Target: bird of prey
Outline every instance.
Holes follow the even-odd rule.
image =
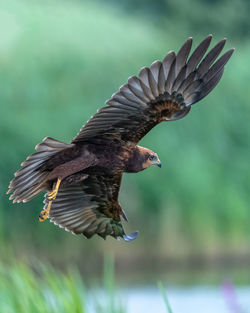
[[[77,135],[69,144],[47,137],[39,144],[35,148],[37,152],[31,155],[21,164],[22,168],[15,173],[15,177],[10,183],[8,193],[11,193],[10,199],[14,202],[26,202],[41,192],[46,191],[43,209],[39,217],[40,222],[50,217],[52,222],[75,234],[82,234],[88,238],[96,234],[104,238],[109,235],[117,239],[123,238],[126,242],[137,238],[138,231],[126,236],[121,221],[121,217],[127,221],[127,217],[118,200],[119,191],[123,173],[137,173],[153,165],[161,167],[161,163],[156,153],[137,144],[154,126],[164,121],[173,121],[185,117],[189,112],[193,104],[199,101],[211,92],[223,75],[224,67],[235,49],[231,49],[218,58],[225,44],[226,39],[221,40],[207,53],[212,38],[210,34],[198,46],[189,57],[192,44],[192,38],[188,38],[177,53],[170,51],[163,60],[153,62],[150,67],[143,67],[137,76],[133,76],[106,102],[107,106],[102,108],[85,124]]]

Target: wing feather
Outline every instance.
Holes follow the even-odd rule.
[[[223,39],[217,44],[215,46],[206,56],[202,61],[198,67],[197,70],[200,75],[203,73],[205,73],[216,59],[223,49],[225,45],[226,41],[226,39]]]
[[[187,40],[180,49],[178,53],[177,52],[176,61],[176,66],[175,68],[176,72],[176,76],[177,76],[183,67],[186,63],[187,58],[190,52],[192,44],[192,39],[191,37],[187,39]]]
[[[149,68],[145,67],[143,67],[140,72],[139,74],[140,84],[142,89],[146,96],[149,100],[154,100],[155,98],[153,94],[153,91],[151,90],[148,76],[149,70],[150,72]]]
[[[146,103],[150,100],[149,99],[144,93],[142,89],[140,79],[135,76],[128,78],[128,87],[134,94],[136,96],[141,99],[142,103],[143,103],[142,106],[145,107],[146,107]]]
[[[217,44],[206,54],[213,36],[209,35],[203,40],[189,57],[189,55],[192,45],[192,38],[188,38],[176,55],[173,51],[170,51],[162,61],[156,61],[152,63],[150,67],[143,67],[139,73],[138,77],[134,76],[129,78],[127,84],[123,85],[118,92],[112,95],[111,99],[106,102],[107,106],[99,110],[87,123],[80,131],[78,135],[73,139],[73,143],[86,140],[95,142],[99,142],[116,139],[122,144],[132,143],[136,144],[155,126],[163,121],[173,121],[184,117],[190,111],[191,105],[205,97],[217,85],[223,74],[224,68],[233,53],[234,49],[229,50],[217,59],[225,45],[226,40],[224,39]]]
[[[187,75],[194,71],[194,70],[197,66],[206,52],[210,44],[212,39],[212,35],[209,35],[204,39],[194,51],[190,57],[187,63]]]
[[[52,203],[49,217],[53,223],[75,234],[82,234],[88,238],[96,234],[104,238],[109,235],[117,239],[120,237],[127,241],[135,239],[138,233],[133,233],[129,235],[125,234],[120,218],[124,213],[118,202],[118,197],[122,174],[108,175],[101,172],[100,169],[92,169],[87,170],[88,174],[87,178],[77,185],[60,188],[56,198]],[[48,204],[48,196],[46,193],[44,202],[46,207]]]

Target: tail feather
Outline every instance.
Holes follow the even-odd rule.
[[[7,195],[11,193],[10,200],[13,200],[13,202],[26,202],[28,201],[42,191],[43,191],[46,185],[47,178],[50,172],[46,171],[41,172],[39,170],[44,163],[57,153],[65,149],[73,147],[75,145],[62,142],[49,137],[43,139],[42,143],[38,144],[35,148],[37,152],[27,157],[25,161],[21,163],[22,168],[14,174],[15,178],[10,182],[9,189]]]

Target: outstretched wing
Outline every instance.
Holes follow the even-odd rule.
[[[109,175],[106,173],[100,174],[100,169],[94,168],[86,174],[87,178],[79,184],[63,188],[60,188],[56,198],[52,203],[49,217],[53,223],[75,234],[82,234],[88,238],[89,238],[96,234],[104,238],[109,235],[117,239],[121,236],[126,241],[134,240],[137,236],[137,232],[127,235],[125,233],[121,221],[120,216],[126,217],[118,201],[118,197],[122,175],[123,174]],[[48,203],[48,198],[46,193],[44,202],[46,207]]]
[[[192,37],[187,40],[176,55],[173,51],[169,52],[162,62],[157,60],[149,67],[144,67],[140,72],[138,77],[134,76],[129,78],[127,84],[121,86],[120,91],[114,94],[111,99],[106,102],[109,105],[101,109],[89,120],[72,142],[87,141],[93,142],[111,140],[118,140],[122,142],[129,142],[137,143],[156,125],[162,121],[170,121],[182,118],[189,112],[191,105],[205,97],[217,84],[221,78],[224,70],[225,65],[233,53],[234,49],[229,50],[216,61],[225,44],[226,39],[222,40],[203,58],[211,42],[212,36],[210,35],[202,41],[188,59],[192,44]]]

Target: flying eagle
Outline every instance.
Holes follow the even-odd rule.
[[[69,144],[47,137],[39,144],[35,148],[37,152],[31,155],[21,164],[22,168],[15,173],[15,177],[10,183],[8,193],[12,193],[9,199],[15,202],[26,202],[41,192],[46,191],[44,206],[39,217],[40,222],[50,217],[52,222],[75,234],[82,234],[88,238],[96,234],[104,238],[109,235],[117,239],[123,238],[126,242],[137,238],[138,231],[126,236],[121,221],[121,216],[127,221],[125,213],[118,201],[119,191],[123,173],[137,173],[153,165],[161,167],[161,163],[156,153],[137,144],[153,127],[164,121],[171,121],[181,119],[189,113],[192,104],[196,103],[210,93],[222,77],[225,65],[233,53],[234,49],[228,51],[217,59],[225,44],[226,39],[221,40],[206,54],[213,36],[209,35],[199,45],[188,58],[192,44],[192,38],[188,38],[176,55],[172,50],[163,60],[153,62],[150,67],[143,67],[138,76],[131,76],[125,85],[106,102],[107,106],[102,108],[85,124],[77,135]]]

